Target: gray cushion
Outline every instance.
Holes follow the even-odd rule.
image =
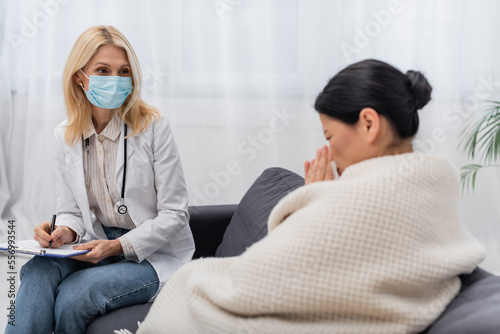
[[[133,333],[137,332],[138,326],[137,322],[144,320],[153,303],[145,303],[136,305],[128,306],[109,312],[104,315],[96,317],[87,328],[86,334],[101,334],[106,333],[113,334],[114,330],[127,329]]]
[[[278,202],[290,192],[303,185],[304,185],[304,179],[298,175],[292,172],[282,168],[267,168],[257,179],[246,193],[239,204],[224,234],[223,239],[216,252],[216,257],[222,257],[237,256],[243,253],[247,248],[267,235],[267,223],[270,212]]]
[[[472,274],[461,276],[462,286],[460,293],[452,301],[448,306],[445,311],[424,333],[427,334],[496,334],[500,333],[500,277],[492,275],[481,269],[476,269]]]

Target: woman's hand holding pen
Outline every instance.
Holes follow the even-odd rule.
[[[72,257],[74,259],[87,262],[96,263],[107,257],[122,254],[122,248],[119,240],[115,239],[116,240],[95,240],[74,246],[73,249],[80,250],[92,250],[86,254]],[[65,244],[72,243],[76,238],[76,232],[65,226],[56,226],[52,234],[50,234],[51,228],[51,224],[48,222],[43,222],[34,229],[35,233],[34,238],[39,243],[41,247],[49,247],[49,242],[52,241],[51,248],[58,248]]]
[[[304,163],[305,177],[305,185],[312,183],[322,181],[330,180],[334,180],[334,174],[331,162],[333,161],[330,156],[328,147],[326,145],[316,151],[316,158],[311,161],[307,161]]]
[[[86,262],[97,263],[102,260],[108,257],[122,254],[123,250],[120,242],[117,238],[113,240],[95,240],[75,246],[73,246],[73,249],[78,250],[90,250],[87,254],[70,257],[73,259]]]
[[[34,233],[35,233],[34,238],[40,245],[42,247],[49,247],[49,242],[52,241],[51,248],[57,248],[67,243],[70,243],[74,241],[76,237],[76,233],[68,227],[64,226],[56,226],[52,234],[50,234],[51,228],[51,223],[47,222],[43,222],[36,227],[35,226]]]

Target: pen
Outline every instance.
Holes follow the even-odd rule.
[[[18,252],[23,253],[37,255],[42,255],[42,256],[46,254],[46,251],[44,250],[34,250],[26,248],[21,248],[16,246],[14,247]]]
[[[56,214],[54,214],[52,218],[51,229],[50,234],[51,236],[53,232],[55,227],[56,218]],[[50,249],[52,244],[52,240],[50,241],[49,242],[49,249]]]

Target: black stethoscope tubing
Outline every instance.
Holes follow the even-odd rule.
[[[124,122],[124,167],[122,183],[121,196],[121,200],[115,204],[117,213],[122,215],[126,213],[128,209],[124,203],[125,187],[126,178],[127,162],[127,138],[126,140],[127,132],[127,126]],[[89,137],[85,141],[87,159],[87,172],[85,184],[88,189],[90,186],[90,160],[89,141]]]

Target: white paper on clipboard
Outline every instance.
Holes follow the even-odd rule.
[[[29,240],[20,240],[15,243],[16,248],[12,249],[17,253],[20,253],[39,256],[53,257],[57,257],[61,258],[74,256],[84,254],[90,251],[88,250],[75,250],[72,248],[76,244],[66,244],[56,249],[52,248],[51,249],[47,248],[41,247],[37,241],[31,239]],[[5,243],[0,243],[0,250],[6,251],[10,250],[7,242],[3,242]]]

